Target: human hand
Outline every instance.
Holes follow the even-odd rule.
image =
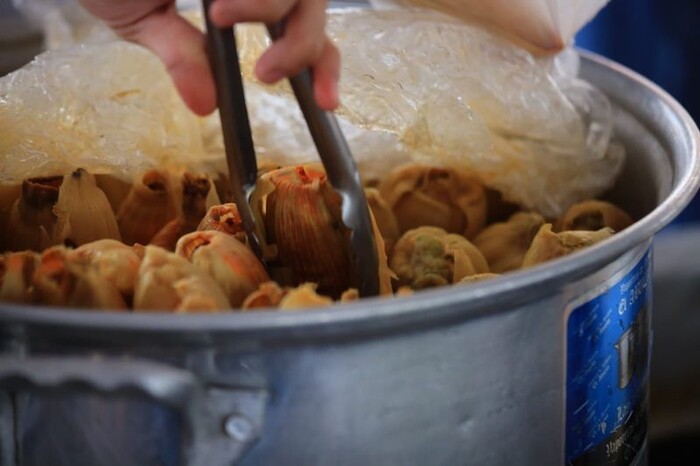
[[[319,106],[326,110],[334,110],[338,104],[337,82],[339,78],[340,59],[338,51],[325,34],[326,0],[214,0],[210,10],[210,18],[218,27],[230,27],[236,23],[251,22],[274,23],[286,18],[284,35],[272,44],[257,62],[255,70],[258,79],[266,83],[273,83],[298,73],[307,67],[311,67],[314,79],[314,95]],[[214,84],[205,50],[205,42],[203,34],[178,14],[174,0],[80,0],[87,10],[102,20],[124,39],[143,45],[160,57],[172,78],[175,85],[186,104],[197,114],[206,115],[216,109],[216,94]]]

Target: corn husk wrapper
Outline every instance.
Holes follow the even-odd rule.
[[[260,178],[251,203],[257,212],[260,235],[263,241],[263,252],[267,259],[274,261],[278,266],[273,275],[287,285],[297,286],[307,282],[317,284],[320,292],[336,298],[352,283],[352,254],[349,241],[349,232],[342,222],[340,197],[331,187],[321,167],[316,164],[287,167],[269,172]],[[385,243],[372,212],[368,209],[370,216],[378,255],[380,295],[391,295],[393,272],[388,268]]]
[[[70,174],[65,176],[60,188],[57,202],[52,210],[58,219],[55,235],[54,244],[59,244],[66,241],[78,246],[97,240],[106,239],[121,240],[121,236],[113,210],[106,196],[97,185],[94,177],[81,168]]]
[[[483,273],[479,274],[466,276],[460,279],[458,283],[465,284],[469,284],[497,278],[501,276],[500,274],[490,273]]]
[[[158,233],[170,222],[180,216],[181,210],[175,184],[170,173],[164,170],[149,170],[142,174],[132,186],[130,192],[121,204],[117,216],[117,221],[123,240],[127,245],[140,244],[149,244]]]
[[[156,246],[145,246],[144,254],[135,288],[134,303],[134,310],[144,312],[174,312],[178,313],[199,312],[216,312],[229,309],[230,305],[226,296],[220,287],[207,274],[184,258]]]
[[[39,252],[50,246],[55,244],[56,237],[55,232],[58,225],[58,219],[53,210],[59,196],[59,190],[63,177],[48,177],[41,178],[26,179],[22,182],[20,196],[15,201],[8,215],[6,237],[7,241],[6,248],[13,251],[19,251],[27,249]]]
[[[523,259],[531,244],[533,239],[539,231],[541,226],[545,224],[545,219],[539,214],[531,212],[521,212],[513,215],[507,221],[493,224],[484,229],[473,241],[474,245],[480,250],[489,264],[489,269],[495,273],[503,273],[517,269],[522,266]]]
[[[21,184],[16,184],[14,185],[0,185],[0,253],[1,253],[9,249],[9,244],[11,233],[9,229],[10,212],[14,204],[20,195],[21,189]]]
[[[557,222],[556,227],[557,231],[578,230],[596,231],[606,227],[618,232],[630,226],[633,222],[632,218],[624,211],[615,205],[605,201],[591,200],[578,203],[570,207],[561,219]]]
[[[127,310],[127,304],[115,286],[104,278],[97,269],[81,261],[72,260],[70,250],[61,246],[56,246],[42,252],[39,263],[32,278],[34,301],[39,304],[51,306],[109,310]]]
[[[425,226],[433,226],[441,228],[450,233],[456,233],[471,239],[485,226],[487,214],[487,204],[486,193],[482,183],[474,173],[466,170],[446,169],[432,166],[411,164],[397,169],[387,176],[379,186],[380,193],[392,209],[402,232]]]
[[[360,299],[360,297],[359,290],[354,288],[349,288],[349,289],[345,291],[341,294],[340,301],[341,302],[350,302],[355,301]]]
[[[393,248],[401,233],[397,219],[390,207],[376,188],[365,188],[365,195],[373,217],[377,227],[385,244],[384,251],[388,257],[393,249]]]
[[[398,240],[390,262],[390,267],[398,277],[400,286],[409,286],[413,289],[420,289],[456,283],[466,276],[487,273],[489,272],[488,265],[480,251],[464,237],[454,234],[450,234],[437,227],[421,227],[407,232]]]
[[[190,261],[222,289],[232,308],[239,308],[250,293],[254,292],[261,284],[270,280],[266,270],[255,254],[242,243],[234,238],[222,232],[216,231],[199,231],[182,236],[178,241],[176,247],[176,253]]]
[[[552,232],[552,224],[545,224],[541,228],[533,240],[531,245],[524,257],[522,267],[526,268],[559,258],[600,242],[610,237],[615,233],[611,228],[605,228],[595,231],[566,231],[559,233]]]
[[[190,173],[186,173],[182,176],[181,183],[181,193],[176,197],[181,197],[181,206],[178,217],[165,224],[155,235],[151,240],[150,244],[164,248],[170,251],[174,251],[178,240],[183,236],[198,229],[199,224],[204,218],[207,212],[207,203],[209,199],[209,194],[212,190],[210,180],[205,176],[197,176]]]
[[[305,283],[295,288],[291,289],[285,293],[280,302],[278,308],[281,310],[301,310],[309,308],[329,306],[333,304],[333,300],[329,297],[321,295],[316,292],[316,285],[308,283]]]
[[[113,211],[116,215],[121,205],[128,195],[132,187],[132,183],[123,180],[111,175],[96,175],[95,178],[97,185],[100,188],[107,198]]]
[[[241,308],[244,311],[277,307],[287,291],[278,285],[280,284],[273,281],[261,283],[258,289],[248,295],[242,304]]]
[[[342,222],[341,213],[341,198],[332,188],[321,166],[314,165],[288,166],[261,176],[258,183],[260,192],[254,196],[264,195],[258,207],[264,210],[264,219],[260,224],[269,251],[273,251],[273,260],[277,261],[283,269],[287,269],[293,281],[284,285],[297,286],[307,282],[316,283],[321,291],[337,297],[352,279],[352,259],[349,247],[349,232]]]
[[[32,277],[36,268],[39,263],[39,256],[35,253],[31,251],[12,253],[0,255],[0,302],[25,303],[32,303]]]
[[[116,240],[106,239],[85,244],[70,252],[69,256],[71,260],[83,262],[91,265],[101,277],[111,284],[126,298],[130,300],[133,295],[139,269],[141,262],[141,258],[134,249]]]
[[[333,304],[333,299],[329,297],[318,294],[316,290],[317,286],[312,283],[306,283],[302,284],[297,287],[288,287],[282,288],[275,282],[267,282],[261,284],[259,288],[247,297],[242,306],[244,311],[254,311],[258,309],[273,308],[277,308],[281,310],[299,310],[316,307],[329,306]],[[343,293],[340,301],[349,301],[357,299],[357,290],[351,289]]]

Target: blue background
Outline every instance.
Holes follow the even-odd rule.
[[[689,112],[696,122],[700,119],[700,0],[612,0],[598,15],[595,19],[580,32],[576,39],[577,46],[599,53],[627,66],[655,82],[676,98]],[[700,197],[696,197],[689,207],[678,218],[675,223],[700,222]]]

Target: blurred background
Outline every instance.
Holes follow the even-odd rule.
[[[576,46],[602,54],[638,72],[662,87],[680,102],[697,122],[700,117],[700,88],[697,84],[700,77],[700,32],[696,22],[700,19],[700,0],[613,0],[576,37]],[[677,220],[675,224],[700,221],[700,197],[696,199]]]
[[[11,0],[0,0],[0,76],[24,64],[32,57],[41,50],[42,40],[38,30],[29,26],[20,16],[13,6]]]
[[[693,457],[700,442],[700,286],[700,259],[695,253],[700,243],[700,196],[694,201],[673,224],[657,237],[655,250],[654,305],[654,346],[651,382],[650,462],[652,466],[660,465],[687,464],[687,458]],[[602,54],[642,74],[666,90],[686,108],[697,122],[700,118],[700,31],[697,24],[700,19],[700,0],[612,0],[598,16],[577,35],[576,46]],[[12,6],[12,0],[0,0],[0,76],[27,63],[42,47],[42,38],[38,30],[25,23]]]

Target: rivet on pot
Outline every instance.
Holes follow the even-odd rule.
[[[238,414],[234,414],[227,417],[224,421],[223,428],[226,435],[235,440],[240,442],[244,442],[252,438],[254,429],[252,424],[245,416]]]

